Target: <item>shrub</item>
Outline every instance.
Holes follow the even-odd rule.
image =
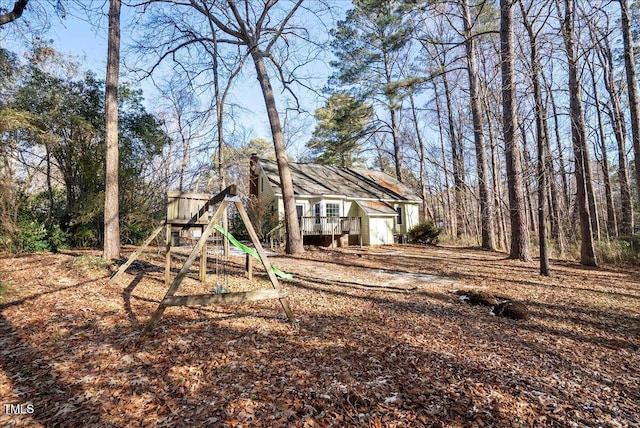
[[[619,264],[636,263],[640,258],[640,236],[634,235],[632,236],[622,237],[616,240],[604,241],[599,241],[595,243],[595,251],[597,260],[609,264]]]
[[[635,235],[620,237],[619,240],[625,242],[629,244],[629,249],[631,253],[637,256],[640,256],[640,234],[635,234]]]
[[[72,236],[73,246],[76,247],[98,247],[100,242],[99,243],[99,238],[97,228],[90,225],[83,225],[76,228]]]
[[[144,241],[152,232],[158,222],[151,218],[147,218],[145,222],[126,219],[121,224],[120,233],[121,231],[121,241],[124,243],[138,245]]]
[[[47,236],[48,234],[45,225],[36,221],[24,221],[19,226],[18,241],[17,245],[19,250],[30,252],[42,252],[50,250]]]
[[[59,225],[53,224],[48,227],[44,224],[36,220],[24,220],[19,223],[16,231],[13,237],[7,234],[0,237],[0,244],[4,248],[12,252],[39,252],[54,251],[65,248],[69,235],[61,229]]]
[[[48,233],[47,240],[48,238],[49,249],[54,252],[58,250],[67,248],[67,241],[70,236],[70,234],[62,230],[59,224],[53,224],[49,226],[47,231]]]
[[[410,242],[414,243],[427,244],[437,244],[439,240],[439,236],[443,230],[436,226],[434,222],[430,221],[426,221],[419,224],[413,227],[409,232],[409,238]]]

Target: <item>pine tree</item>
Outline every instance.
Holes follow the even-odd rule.
[[[315,157],[316,163],[350,167],[358,160],[357,155],[361,148],[361,142],[368,132],[368,125],[372,117],[372,107],[360,101],[345,93],[338,93],[333,95],[328,99],[325,107],[316,110],[315,116],[318,122],[312,138],[306,145]]]

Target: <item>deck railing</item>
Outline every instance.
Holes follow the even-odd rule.
[[[299,217],[301,236],[335,236],[347,234],[350,235],[360,235],[361,231],[361,217]],[[275,248],[284,245],[285,239],[285,231],[284,222],[282,222],[269,232],[265,237],[265,241],[268,242],[271,248]]]
[[[301,232],[304,235],[339,235],[343,234],[356,235],[360,234],[361,217],[324,217],[299,217]]]

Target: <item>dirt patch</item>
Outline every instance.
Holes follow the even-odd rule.
[[[350,426],[399,427],[438,426],[637,426],[640,412],[640,269],[584,268],[574,263],[553,261],[551,278],[538,276],[536,264],[509,260],[504,253],[449,247],[422,247],[409,245],[361,249],[312,250],[299,257],[273,256],[272,263],[295,276],[283,282],[298,324],[289,325],[277,300],[222,306],[168,309],[153,333],[143,344],[138,342],[140,331],[164,294],[162,253],[147,253],[113,284],[107,283],[108,271],[93,264],[76,262],[82,257],[97,256],[97,252],[20,256],[0,255],[0,426],[123,426],[128,425],[281,427]],[[243,278],[244,258],[232,256],[226,264],[210,259],[208,284],[199,284],[195,265],[180,293],[204,293],[219,284],[234,291],[270,286],[257,267],[254,281]],[[462,288],[509,296],[526,303],[532,317],[519,321],[489,316],[487,308],[462,304],[450,290]],[[174,276],[185,256],[177,253],[172,267]]]
[[[329,259],[324,261],[322,257],[317,260],[305,258],[278,257],[273,259],[276,264],[291,273],[297,278],[301,278],[311,281],[321,280],[327,283],[350,285],[373,289],[386,289],[390,291],[414,291],[436,283],[440,286],[448,286],[453,283],[437,275],[399,271],[354,265],[337,264]],[[344,259],[344,254],[340,254],[342,259]]]

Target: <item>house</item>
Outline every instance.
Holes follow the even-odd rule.
[[[370,170],[302,163],[289,163],[293,184],[297,211],[304,243],[318,245],[382,245],[397,242],[405,242],[409,230],[419,222],[419,207],[422,201],[408,187],[386,173]],[[284,209],[278,169],[276,161],[260,159],[254,154],[250,162],[250,192],[271,214],[280,219],[284,217]]]

